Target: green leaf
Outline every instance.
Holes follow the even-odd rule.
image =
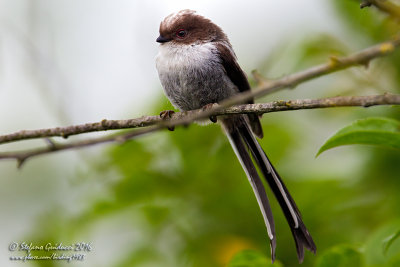
[[[384,242],[384,253],[387,253],[388,250],[395,240],[399,238],[400,236],[400,230],[398,231],[387,238]]]
[[[229,261],[228,267],[269,267],[267,266],[276,267],[282,267],[281,263],[280,263],[276,261],[276,262],[272,264],[271,260],[259,252],[252,250],[243,250],[235,255],[230,262]]]
[[[323,253],[319,258],[317,262],[316,267],[348,267],[346,266],[359,267],[364,266],[364,261],[361,253],[356,249],[348,245],[339,245],[341,246],[336,246]]]
[[[370,235],[366,243],[364,252],[367,264],[375,266],[399,266],[400,262],[400,241],[399,237],[400,231],[400,220],[396,219],[380,227]]]
[[[400,149],[400,122],[396,120],[387,118],[369,118],[356,121],[350,125],[343,128],[327,140],[323,146],[318,150],[317,156],[328,149],[343,145],[360,144],[377,145],[392,148]]]

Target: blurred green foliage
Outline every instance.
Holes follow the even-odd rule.
[[[345,267],[350,266],[355,267],[359,267],[363,266],[363,259],[361,253],[356,249],[347,245],[338,245],[340,246],[333,247],[324,252],[319,258],[316,265],[318,267]]]
[[[279,267],[283,266],[278,262],[280,261],[276,261],[273,263],[263,255],[260,253],[256,251],[252,250],[243,250],[235,255],[231,260],[228,265],[228,267],[272,267],[274,266]]]
[[[38,230],[32,233],[30,240],[76,241],[85,238],[101,238],[94,246],[98,255],[114,247],[115,254],[107,255],[107,261],[95,266],[270,266],[268,238],[257,203],[245,175],[218,125],[211,124],[205,127],[197,125],[177,129],[173,132],[163,131],[115,146],[102,154],[91,171],[98,178],[89,180],[92,186],[81,200],[86,203],[85,209],[69,213],[52,210],[38,222]],[[379,107],[366,109],[354,108],[288,112],[265,115],[263,121],[266,134],[261,143],[287,184],[302,212],[304,220],[318,247],[316,257],[307,251],[303,266],[400,266],[400,193],[400,151],[376,147],[362,147],[340,148],[325,152],[319,159],[314,158],[315,153],[329,135],[356,119],[377,116],[400,118],[400,109],[391,107]],[[275,66],[275,72],[286,73],[324,61],[332,54],[341,55],[391,37],[400,27],[374,8],[360,10],[357,1],[335,0],[332,5],[338,12],[338,19],[343,22],[343,29],[354,37],[344,41],[325,34],[309,38],[288,51],[282,50],[281,58],[272,54],[261,63],[259,69],[268,75]],[[400,55],[398,51],[388,57],[372,62],[369,69],[347,70],[342,73],[322,78],[325,82],[308,85],[314,97],[344,94],[363,94],[400,87]],[[272,266],[294,266],[298,264],[291,234],[277,204],[271,197],[277,231],[277,262]],[[357,167],[342,171],[340,158],[347,156],[357,157]],[[50,261],[35,261],[39,266],[58,266],[62,263]],[[150,113],[157,113],[172,106],[157,106]],[[284,64],[277,70],[277,62],[284,62],[286,55],[291,67]],[[308,91],[301,86],[288,94],[295,96],[301,90]],[[329,129],[327,135],[319,130]]]

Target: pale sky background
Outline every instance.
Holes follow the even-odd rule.
[[[170,13],[187,8],[196,10],[222,27],[229,37],[241,64],[248,74],[270,50],[284,40],[295,40],[323,32],[339,35],[337,20],[327,0],[282,0],[278,1],[254,0],[241,1],[215,0],[194,1],[190,0],[140,0],[30,0],[0,0],[0,135],[19,130],[51,127],[99,121],[105,118],[110,119],[130,118],[148,114],[148,109],[163,95],[156,71],[154,61],[158,45],[155,41],[160,21]],[[30,266],[26,263],[10,263],[8,257],[12,255],[7,249],[8,245],[30,231],[30,222],[34,222],[37,214],[43,214],[49,202],[62,204],[73,199],[69,189],[80,173],[85,173],[89,161],[81,155],[89,155],[97,149],[90,148],[82,152],[63,152],[30,160],[20,171],[16,169],[14,161],[0,161],[0,266]],[[107,266],[108,255],[90,256],[81,266]],[[28,144],[0,146],[0,152],[7,148],[17,148]],[[52,190],[61,187],[65,188],[65,194]],[[31,203],[26,203],[26,199],[31,199]]]

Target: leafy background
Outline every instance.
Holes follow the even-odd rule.
[[[65,243],[90,240],[95,250],[87,253],[88,257],[101,254],[94,266],[270,266],[267,235],[257,203],[245,176],[226,139],[217,125],[191,125],[186,128],[179,128],[172,132],[164,131],[98,151],[99,155],[88,160],[88,167],[76,170],[76,179],[70,179],[74,189],[70,197],[82,204],[79,208],[66,209],[54,203],[32,223],[35,227],[20,240],[33,240],[37,243],[61,242]],[[374,107],[369,109],[349,108],[284,112],[265,115],[262,121],[266,136],[260,142],[285,181],[301,210],[304,220],[318,247],[316,257],[307,251],[303,266],[400,266],[400,151],[386,147],[359,145],[341,147],[329,150],[316,157],[317,152],[327,139],[340,129],[359,119],[382,117],[400,120],[399,107]],[[263,58],[257,69],[268,78],[274,78],[324,62],[331,55],[343,55],[389,38],[399,30],[399,24],[373,8],[360,10],[357,1],[335,0],[332,4],[347,40],[322,33],[291,42],[290,36]],[[368,68],[353,69],[321,78],[296,88],[265,97],[262,101],[280,99],[313,98],[338,95],[362,95],[387,92],[400,93],[400,55],[398,51],[388,57],[372,62]],[[277,260],[273,266],[294,266],[298,264],[291,234],[276,202],[272,200],[277,232]],[[153,114],[171,107],[162,95],[146,113]],[[69,264],[55,261],[35,261],[26,264],[41,266],[61,266]]]

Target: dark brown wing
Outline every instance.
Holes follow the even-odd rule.
[[[240,92],[242,92],[250,90],[250,86],[245,74],[238,64],[231,48],[223,44],[217,44],[217,48],[221,59],[221,62],[228,76],[232,82],[236,85]],[[263,136],[263,131],[257,114],[248,114],[249,119],[251,128],[253,132],[257,137],[262,138]],[[251,100],[247,101],[248,104],[253,104],[254,102],[252,98]]]

